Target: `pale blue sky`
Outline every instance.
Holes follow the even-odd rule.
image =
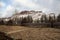
[[[16,8],[18,12],[24,10],[41,10],[46,13],[49,14],[47,13],[54,12],[55,14],[60,13],[60,0],[0,0],[0,17],[6,17],[11,16],[14,12]]]

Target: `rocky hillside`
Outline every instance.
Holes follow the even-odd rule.
[[[29,15],[32,16],[33,19],[37,19],[41,17],[41,15],[45,14],[41,11],[36,11],[32,10],[30,11],[22,11],[19,13],[14,14],[12,17],[12,18],[16,18],[19,17],[17,18],[21,17],[25,17]]]

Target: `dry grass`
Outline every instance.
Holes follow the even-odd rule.
[[[28,29],[28,27],[20,26],[7,26],[3,25],[3,27],[1,24],[0,29],[0,31],[5,32],[15,31],[19,30]],[[29,29],[30,29],[30,28],[29,27]]]
[[[60,40],[60,29],[52,28],[34,28],[30,27],[18,26],[0,26],[0,31],[6,32],[8,36],[12,37],[12,38],[16,39],[29,40]]]

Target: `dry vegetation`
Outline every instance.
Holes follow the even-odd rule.
[[[30,27],[18,26],[0,26],[0,31],[3,32],[4,32],[9,36],[15,40],[15,39],[19,39],[22,40],[20,39],[25,40],[60,40],[60,29],[54,28],[34,28]]]

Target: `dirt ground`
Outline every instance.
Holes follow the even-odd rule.
[[[7,26],[3,25],[3,27],[1,24],[0,29],[0,31],[3,32],[7,33],[6,34],[14,39],[29,40],[60,40],[60,29],[54,28],[36,28],[30,27],[18,26]]]

